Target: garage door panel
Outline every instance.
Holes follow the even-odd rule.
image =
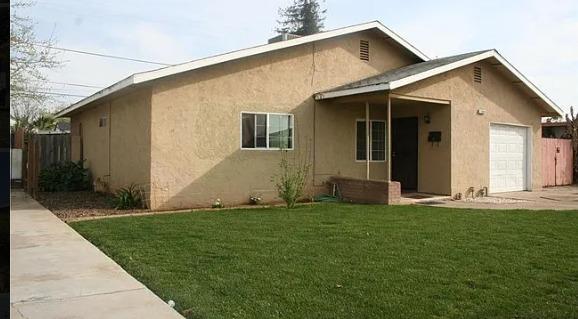
[[[495,192],[518,191],[526,189],[527,146],[527,129],[523,127],[507,125],[502,125],[492,124],[490,127],[490,192]]]

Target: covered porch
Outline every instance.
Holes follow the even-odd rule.
[[[325,183],[337,188],[342,198],[353,202],[395,204],[400,202],[403,196],[423,198],[423,194],[451,195],[450,101],[430,98],[404,95],[389,91],[369,93],[325,98],[316,95],[315,127],[314,182],[318,185]]]

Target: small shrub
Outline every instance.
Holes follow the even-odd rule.
[[[310,165],[308,161],[301,161],[297,162],[293,159],[293,163],[289,163],[286,155],[287,151],[283,151],[284,153],[280,163],[280,173],[276,176],[274,178],[275,185],[277,189],[279,197],[286,203],[287,208],[293,208],[297,202],[303,195]]]
[[[257,205],[261,204],[262,200],[262,197],[260,196],[255,195],[251,195],[249,199],[249,203],[252,205]]]
[[[78,191],[90,189],[90,181],[88,169],[83,168],[81,161],[77,162],[68,161],[68,162],[55,163],[41,170],[39,177],[39,186],[41,191],[49,192],[70,191]]]
[[[212,207],[213,208],[224,208],[224,204],[222,203],[221,199],[218,198],[213,202]]]
[[[134,184],[132,184],[125,188],[121,188],[115,192],[115,198],[114,200],[116,209],[122,210],[138,208],[143,208],[143,200],[142,191],[139,187]]]

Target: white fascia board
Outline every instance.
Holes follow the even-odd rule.
[[[134,76],[132,75],[124,79],[85,98],[76,103],[75,103],[64,109],[55,114],[55,117],[64,117],[75,110],[81,107],[99,99],[125,88],[134,84]]]
[[[314,95],[315,100],[321,100],[334,98],[359,94],[390,90],[389,84],[379,84],[377,85],[373,85],[355,88],[339,90],[340,91],[332,91],[323,93],[318,93]]]
[[[393,90],[419,81],[424,79],[450,71],[491,57],[495,58],[511,72],[518,79],[525,85],[550,107],[553,111],[561,116],[564,115],[563,111],[551,100],[516,69],[495,50],[491,50],[477,55],[417,74],[398,80],[383,84],[369,86],[322,93],[315,94],[315,99],[319,100],[345,96],[363,93],[367,93],[385,90]]]
[[[453,70],[457,68],[471,64],[493,56],[493,51],[488,51],[468,58],[435,68],[424,72],[409,76],[405,78],[390,82],[390,87],[392,90],[398,88],[414,83],[427,78],[447,72]]]
[[[427,56],[378,21],[370,22],[337,29],[299,38],[267,44],[231,52],[215,56],[192,61],[176,65],[145,72],[137,73],[76,103],[57,113],[57,117],[65,116],[71,112],[81,107],[122,89],[128,86],[149,81],[176,74],[193,70],[200,68],[234,60],[259,54],[304,44],[348,34],[372,29],[376,29],[380,31],[397,42],[416,56],[425,61],[430,60]]]
[[[430,59],[406,41],[377,21],[371,22],[319,33],[312,35],[258,46],[231,52],[207,58],[197,60],[173,66],[166,67],[151,71],[135,74],[135,83],[148,81],[179,73],[185,72],[204,67],[234,60],[259,54],[318,41],[335,37],[371,29],[377,29],[393,39],[422,60],[427,61]]]
[[[389,83],[391,90],[402,87],[436,75],[440,74],[477,62],[491,57],[495,58],[510,71],[510,72],[533,92],[557,113],[561,116],[563,116],[562,110],[551,100],[527,79],[495,50],[491,50],[469,58],[458,61],[421,73],[395,81]]]
[[[379,21],[375,21],[373,22],[377,24],[376,28],[386,34],[400,44],[405,48],[412,52],[415,55],[424,61],[428,61],[431,59],[430,58],[411,44],[381,23]]]
[[[551,107],[554,112],[561,116],[564,116],[564,113],[562,109],[547,96],[521,73],[512,65],[504,58],[497,52],[494,51],[495,53],[494,57],[512,73],[540,98],[549,106]]]
[[[315,97],[318,100],[344,96],[363,93],[367,93],[385,90],[392,90],[421,80],[435,75],[443,73],[448,71],[486,58],[491,56],[491,51],[488,51],[475,56],[424,72],[413,75],[399,80],[377,85],[373,85],[350,89],[346,89],[342,90],[316,94]]]

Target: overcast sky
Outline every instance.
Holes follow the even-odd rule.
[[[323,4],[327,9],[326,30],[374,20],[378,20],[403,37],[431,58],[484,49],[495,48],[564,110],[568,110],[570,105],[578,106],[578,0],[514,0],[440,1],[328,0]],[[21,11],[36,21],[36,32],[42,39],[54,34],[60,47],[82,50],[167,63],[178,63],[264,43],[274,35],[278,7],[288,5],[291,0],[197,1],[179,1],[175,0],[149,1],[37,0],[35,7]],[[48,74],[50,81],[92,85],[105,87],[133,73],[158,68],[154,65],[115,60],[71,53],[59,53],[59,59],[66,61],[63,67]],[[99,89],[59,85],[53,84],[53,92],[88,95]],[[63,104],[74,102],[76,98],[62,100]]]

